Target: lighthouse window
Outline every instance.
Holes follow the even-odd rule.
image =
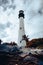
[[[20,42],[21,44],[21,41]]]
[[[22,29],[22,27],[19,28]]]

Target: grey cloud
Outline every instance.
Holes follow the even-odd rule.
[[[28,25],[28,28],[25,29],[28,29],[27,32],[31,32],[30,38],[39,37],[43,37],[43,17],[42,19],[43,15],[43,0],[31,0],[33,1],[30,0],[30,2],[29,4],[29,0],[25,0],[27,1],[24,3],[26,15],[27,15],[26,18],[27,16],[27,21],[26,21]],[[36,6],[37,6],[37,7],[36,8]],[[28,34],[29,36],[29,33]]]
[[[32,0],[23,0],[23,3],[26,5],[28,2],[28,5],[31,4]]]
[[[42,15],[43,13],[43,0],[41,0],[40,12]]]
[[[39,9],[38,13],[42,15],[43,13],[43,8]]]
[[[24,1],[25,10],[26,10],[28,17],[28,19],[30,19],[33,18],[35,16],[40,14],[43,15],[43,1],[42,0],[23,0]],[[38,1],[38,4],[37,4]],[[41,3],[40,3],[41,2]],[[35,3],[35,4],[34,4]],[[36,4],[37,4],[37,5]],[[38,6],[37,6],[38,5]]]
[[[30,9],[30,11],[28,11],[29,21],[31,19],[38,14],[38,13],[33,10]]]
[[[5,29],[5,25],[4,24],[0,24],[0,31]]]
[[[13,4],[15,0],[11,0],[11,1]]]
[[[10,2],[7,0],[0,0],[0,6],[3,7],[4,12],[7,8],[9,6],[7,4]]]
[[[17,7],[14,5],[10,5],[9,8],[15,9]]]
[[[8,35],[5,30],[5,29],[10,27],[12,25],[10,24],[12,23],[8,22],[5,24],[0,24],[0,38],[4,38],[9,36]]]
[[[0,6],[3,5],[7,4],[9,1],[7,0],[0,0]]]
[[[7,9],[7,7],[3,7],[3,11],[6,11]]]
[[[12,25],[10,24],[12,23],[8,22],[5,24],[0,24],[0,31],[4,30]]]
[[[15,5],[11,8],[15,9],[17,7]]]
[[[1,31],[0,38],[4,38],[8,36],[6,32],[5,31]]]
[[[30,34],[30,38],[42,38],[43,36],[43,31],[35,33],[31,35]]]
[[[7,22],[6,27],[10,27],[12,24],[9,22]]]
[[[2,4],[7,4],[8,2],[8,0],[2,0]]]
[[[2,4],[2,0],[0,0],[0,7]]]
[[[4,0],[0,0],[0,6],[4,7],[3,8],[3,11],[6,11],[8,7],[10,10],[10,8],[15,9],[16,7],[15,2],[14,4],[14,0]],[[10,5],[10,1],[12,2]]]

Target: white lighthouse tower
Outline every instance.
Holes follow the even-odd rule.
[[[24,23],[24,12],[25,11],[21,10],[19,12],[19,31],[18,42],[19,46],[26,46],[26,42],[27,41],[23,40],[23,36],[25,35]]]

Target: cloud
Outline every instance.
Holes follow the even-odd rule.
[[[8,0],[0,0],[0,5],[7,4],[8,2]]]
[[[23,0],[24,5],[25,17],[25,29],[27,36],[28,34],[30,39],[33,38],[39,37],[43,37],[43,28],[42,30],[43,24],[43,0],[24,0],[26,1]]]
[[[2,37],[3,41],[16,41],[17,43],[18,37],[18,33],[19,25],[19,21],[18,16],[19,10],[23,9],[24,10],[25,18],[24,20],[25,28],[26,35],[29,35],[29,39],[30,38],[43,37],[43,28],[42,30],[43,24],[43,0],[0,0],[0,37],[1,39]]]
[[[0,34],[0,39],[6,38],[7,36],[6,32],[5,31],[1,31]]]
[[[0,6],[3,7],[3,11],[5,11],[9,8],[12,8],[14,10],[16,7],[14,3],[14,0],[0,0]]]
[[[4,31],[8,28],[10,28],[11,24],[12,23],[8,22],[5,24],[0,24],[0,39],[3,38],[4,38],[8,37],[8,35],[6,31]]]
[[[11,26],[11,24],[12,23],[8,22],[5,24],[0,24],[0,30],[4,30],[6,28]]]

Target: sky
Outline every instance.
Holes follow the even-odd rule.
[[[25,15],[24,24],[25,30],[25,34],[28,35],[29,39],[30,37],[30,40],[34,38],[42,38],[43,36],[43,0],[0,0],[0,39],[4,40],[2,41],[4,42],[8,42],[15,41],[17,44],[18,40],[18,36],[19,24],[18,13],[19,15],[19,10],[23,10]]]

